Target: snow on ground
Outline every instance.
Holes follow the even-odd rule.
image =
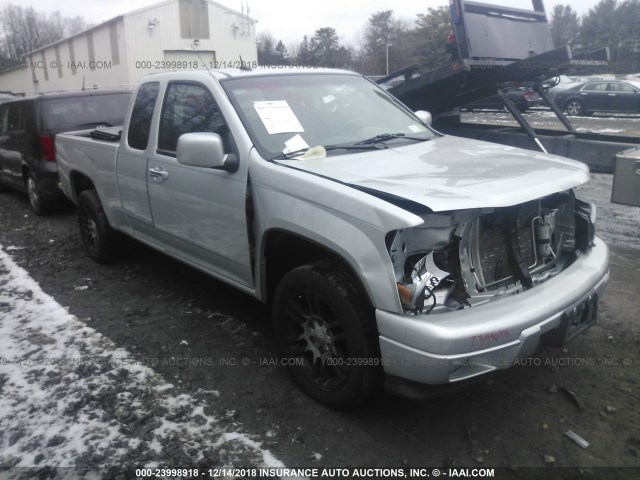
[[[0,399],[0,467],[139,467],[169,466],[187,468],[216,466],[255,467],[283,467],[282,463],[268,451],[262,449],[260,441],[241,432],[239,425],[226,423],[205,413],[207,402],[215,402],[219,392],[199,392],[194,396],[180,393],[150,368],[69,313],[52,298],[45,294],[25,270],[16,265],[0,244]],[[0,472],[0,478],[16,478],[34,471],[12,468]]]

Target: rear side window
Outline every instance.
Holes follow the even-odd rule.
[[[45,99],[41,100],[40,113],[43,130],[49,132],[59,132],[94,128],[102,126],[122,126],[131,94],[127,92],[113,93],[96,94],[59,98]]]
[[[176,152],[178,139],[183,133],[200,132],[212,132],[221,135],[224,145],[225,151],[229,151],[229,131],[222,114],[211,94],[204,86],[196,84],[171,83],[167,90],[160,123],[160,129],[158,141],[158,149],[163,152],[172,153]]]
[[[608,84],[608,90],[610,91],[628,93],[633,93],[634,91],[632,87],[628,85],[620,83],[612,83]]]
[[[155,104],[159,90],[159,82],[151,82],[142,85],[138,91],[132,111],[127,137],[129,146],[134,149],[143,150],[147,148],[149,137],[152,118]]]
[[[20,132],[24,131],[25,127],[24,120],[24,103],[21,102],[8,105],[7,126],[7,132]]]

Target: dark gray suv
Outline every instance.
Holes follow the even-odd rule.
[[[131,92],[123,90],[93,90],[69,93],[45,94],[35,97],[19,99],[0,104],[0,190],[7,186],[28,194],[31,206],[36,214],[41,215],[49,212],[55,201],[64,197],[59,185],[55,147],[55,135],[63,132],[95,128],[122,125],[129,101]]]

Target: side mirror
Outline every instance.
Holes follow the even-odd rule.
[[[421,110],[413,112],[418,118],[421,122],[428,126],[432,126],[432,116],[429,112]]]
[[[229,172],[234,172],[238,170],[239,164],[237,156],[233,154],[225,154],[222,140],[219,134],[208,132],[194,132],[184,134],[179,137],[177,145],[177,159],[179,163],[190,166],[223,170]]]

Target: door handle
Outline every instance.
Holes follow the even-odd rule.
[[[155,168],[150,168],[148,171],[150,176],[152,177],[155,182],[161,183],[167,180],[169,176],[169,173],[161,167],[153,167]]]
[[[611,93],[607,95],[612,96],[614,96],[615,98],[616,94],[615,93]]]
[[[640,161],[636,161],[635,166],[635,174],[640,176]]]

